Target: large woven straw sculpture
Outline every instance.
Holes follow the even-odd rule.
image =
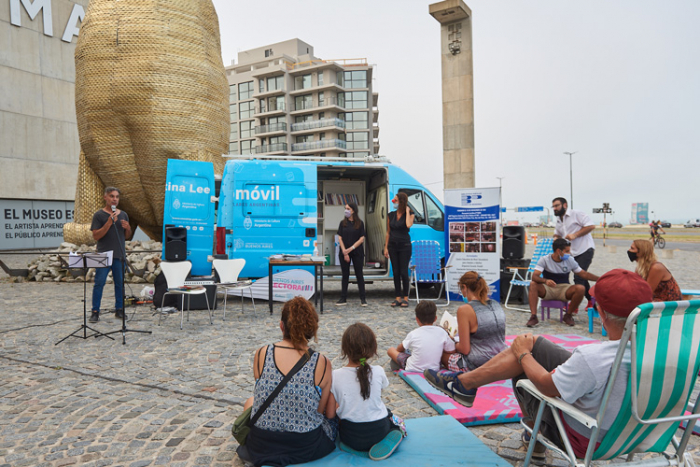
[[[222,61],[217,13],[210,0],[90,0],[75,51],[76,79],[76,110],[81,149],[75,205],[75,222],[64,227],[64,240],[74,243],[94,243],[89,229],[93,213],[103,206],[102,193],[105,186],[116,186],[122,191],[120,207],[129,214],[133,227],[138,226],[153,239],[161,240],[167,159],[172,158],[214,162],[216,173],[222,173],[224,162],[222,154],[227,153],[229,132],[228,85]]]

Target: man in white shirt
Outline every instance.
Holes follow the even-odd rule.
[[[589,270],[594,255],[595,247],[594,241],[591,233],[596,227],[589,217],[584,212],[568,209],[568,204],[565,198],[557,197],[552,202],[552,206],[554,214],[557,218],[553,238],[565,238],[571,242],[571,253],[578,264],[585,272]],[[590,285],[586,279],[580,276],[574,276],[574,283],[584,285],[586,298],[590,301],[590,295],[589,293]],[[578,309],[570,311],[577,313]]]
[[[569,240],[558,238],[552,243],[553,253],[549,255],[541,257],[534,269],[529,290],[529,301],[531,316],[527,323],[527,327],[534,327],[538,324],[537,311],[538,300],[557,300],[569,303],[567,312],[562,319],[564,323],[574,327],[575,323],[572,314],[577,309],[584,297],[585,289],[583,285],[578,284],[570,285],[570,273],[574,272],[575,278],[580,277],[586,280],[597,281],[599,277],[583,270],[577,263],[571,255],[571,248]]]

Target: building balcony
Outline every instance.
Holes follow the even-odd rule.
[[[318,100],[307,101],[303,101],[299,103],[295,103],[293,108],[290,112],[291,115],[305,113],[311,110],[318,111],[331,110],[333,109],[343,111],[345,111],[344,102],[338,102],[337,98],[331,97],[319,102]]]
[[[255,127],[255,136],[270,136],[274,134],[281,134],[286,133],[287,129],[287,124],[283,122],[276,123],[267,125],[263,125]]]
[[[379,126],[377,125],[373,125],[372,129],[373,131],[373,138],[376,139],[379,137]]]
[[[255,154],[265,154],[269,155],[286,154],[288,146],[287,143],[275,143],[273,144],[263,145],[255,147]]]
[[[345,88],[336,83],[329,83],[323,84],[317,86],[313,86],[308,88],[291,90],[290,89],[289,94],[293,96],[298,95],[329,90],[333,90],[341,92],[345,91]]]
[[[283,95],[285,94],[285,90],[284,88],[280,88],[278,89],[274,89],[254,92],[254,97],[257,98],[262,98],[271,97],[279,95]]]
[[[380,149],[380,145],[379,141],[373,141],[373,150],[374,154],[378,154]]]
[[[292,134],[298,134],[311,133],[330,130],[345,131],[346,125],[344,121],[338,118],[328,118],[330,119],[325,119],[302,122],[291,124],[291,130]]]
[[[278,115],[282,115],[286,113],[286,104],[283,102],[277,103],[270,105],[255,108],[255,117],[268,117]]]
[[[346,142],[338,139],[329,139],[325,140],[292,144],[292,153],[303,153],[301,152],[310,153],[337,150],[346,150]]]

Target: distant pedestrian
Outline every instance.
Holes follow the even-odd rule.
[[[394,210],[388,214],[384,253],[385,257],[390,259],[395,290],[395,299],[390,306],[408,307],[408,296],[410,287],[409,272],[409,265],[412,254],[412,246],[409,231],[413,224],[416,215],[408,208],[408,196],[400,191],[392,200]]]
[[[592,262],[595,250],[595,245],[591,233],[596,227],[589,217],[584,212],[568,209],[568,204],[565,198],[557,197],[552,202],[552,207],[557,218],[554,234],[554,238],[565,238],[571,242],[571,255],[582,270],[588,271]],[[589,292],[590,286],[589,282],[582,276],[576,275],[573,283],[583,285],[585,289],[585,296],[590,301],[590,296]],[[571,310],[574,314],[579,310]]]
[[[653,301],[675,301],[682,300],[682,296],[679,285],[665,265],[658,261],[651,242],[646,240],[639,239],[634,241],[627,253],[630,261],[637,262],[636,272],[649,284],[653,292]]]
[[[341,297],[337,304],[341,306],[346,305],[350,271],[350,263],[352,262],[359,291],[361,302],[361,306],[367,306],[363,274],[364,258],[365,258],[363,245],[365,240],[365,229],[363,221],[359,217],[357,204],[351,202],[345,205],[344,218],[340,223],[337,231],[341,253],[340,258],[340,263],[342,275],[341,292]]]

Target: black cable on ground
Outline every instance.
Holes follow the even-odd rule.
[[[74,321],[73,317],[68,319],[62,320],[51,323],[41,324],[35,324],[22,327],[18,328],[0,331],[0,334],[8,333],[10,332],[19,331],[30,328],[35,327],[40,327],[51,326],[65,322],[70,321]]]
[[[242,407],[243,403],[235,401],[203,395],[187,393],[179,390],[165,388],[158,386],[149,384],[137,383],[115,378],[87,373],[82,371],[70,368],[53,366],[41,363],[33,362],[6,356],[0,354],[0,358],[14,362],[41,367],[54,370],[61,370],[68,371],[81,376],[94,378],[112,382],[124,384],[143,388],[156,390],[175,394],[190,397],[233,405]]]

